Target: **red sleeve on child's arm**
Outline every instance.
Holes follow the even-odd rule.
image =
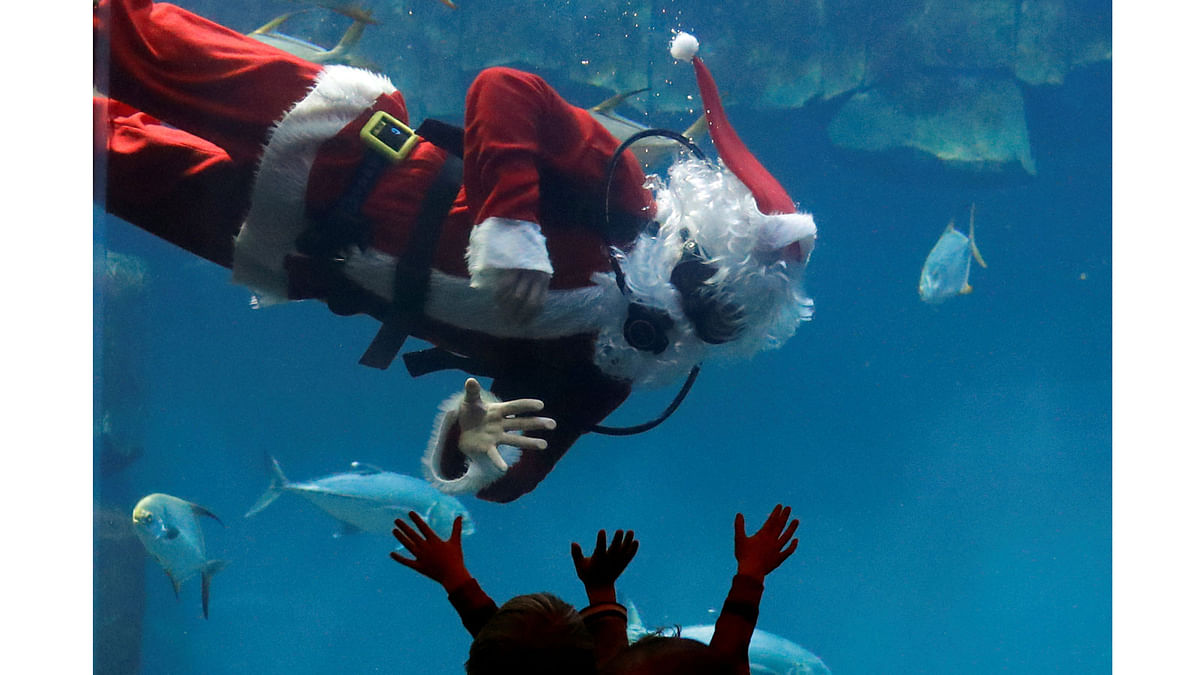
[[[465,583],[450,591],[448,595],[449,601],[458,613],[464,626],[474,638],[482,628],[499,609],[491,598],[484,592],[475,579],[471,578]]]
[[[750,642],[758,617],[759,605],[763,591],[763,583],[761,579],[745,575],[739,574],[734,577],[732,585],[716,624],[710,646],[723,660],[728,660],[736,665],[739,672],[748,672],[749,665],[748,652]]]
[[[593,638],[597,667],[601,666],[628,646],[627,625],[627,613],[625,607],[615,602],[593,603],[581,611],[584,622]]]

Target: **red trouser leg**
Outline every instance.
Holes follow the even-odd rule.
[[[140,0],[103,0],[94,9],[94,29],[96,88],[111,98],[94,101],[95,132],[94,147],[97,175],[108,175],[103,194],[108,210],[133,224],[219,264],[231,266],[233,239],[248,208],[250,191],[259,156],[273,126],[311,88],[321,68],[169,4]]]
[[[295,102],[304,96],[320,72],[320,67],[167,3],[154,4],[149,0],[103,0],[94,11],[94,38],[97,59],[107,59],[108,82],[94,83],[103,93],[223,148],[236,163],[256,160],[271,128]]]
[[[101,183],[95,186],[96,198],[104,197],[106,210],[190,252],[227,267],[232,265],[233,239],[248,208],[254,169],[253,163],[235,163],[222,148],[186,132],[166,126],[151,116],[112,99],[94,98],[94,174]]]

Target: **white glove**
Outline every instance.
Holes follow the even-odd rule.
[[[488,402],[481,397],[482,386],[473,378],[467,378],[464,387],[464,397],[459,406],[457,420],[460,431],[458,445],[460,452],[474,461],[481,461],[484,455],[501,471],[507,471],[508,465],[501,456],[497,445],[503,444],[531,450],[545,449],[548,443],[544,440],[507,432],[513,431],[548,430],[556,428],[556,423],[553,419],[542,417],[514,417],[519,414],[540,411],[544,406],[543,402],[535,399],[520,399],[504,402]]]

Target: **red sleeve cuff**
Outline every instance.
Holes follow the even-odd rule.
[[[719,658],[731,660],[735,664],[748,664],[748,649],[757,620],[759,605],[763,591],[763,584],[761,578],[738,574],[734,578],[720,615],[717,620],[710,646]],[[738,665],[739,672],[746,672]]]
[[[733,579],[729,596],[731,598],[735,597],[747,599],[757,605],[761,599],[764,589],[764,584],[763,579],[757,577],[744,574],[736,574]]]
[[[580,613],[586,622],[589,618],[611,615],[623,618],[627,618],[627,609],[622,605],[615,602],[603,602],[592,604],[584,608]]]
[[[591,604],[580,612],[584,622],[593,638],[597,664],[602,665],[628,647],[627,622],[627,613],[625,607],[615,602],[601,602]]]

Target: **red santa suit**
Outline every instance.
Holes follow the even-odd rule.
[[[641,222],[655,217],[655,201],[635,156],[626,151],[615,167],[610,200],[618,227],[606,233],[603,207],[606,166],[620,143],[584,110],[568,104],[542,78],[503,67],[483,71],[467,90],[462,185],[440,227],[423,314],[410,334],[482,364],[499,399],[536,398],[546,403],[541,414],[558,422],[554,430],[526,432],[547,441],[546,450],[524,452],[506,445],[500,449],[511,467],[503,474],[485,462],[472,462],[456,450],[456,396],[444,403],[425,458],[426,476],[441,489],[506,503],[535,488],[578,437],[621,405],[631,390],[630,359],[612,354],[629,303],[612,279],[607,240],[629,247]],[[359,137],[360,128],[379,109],[408,124],[405,100],[385,76],[343,66],[318,67],[173,6],[148,0],[103,0],[94,13],[97,53],[109,69],[109,80],[96,85],[109,96],[96,99],[98,155],[107,165],[106,207],[128,221],[233,270],[234,280],[251,288],[263,303],[308,297],[324,299],[338,312],[330,281],[308,273],[295,243],[346,190],[368,150]],[[397,259],[405,253],[423,197],[448,155],[444,149],[422,141],[406,159],[385,169],[360,205],[370,227],[365,245],[340,251],[340,278],[382,303],[391,303]],[[508,269],[538,270],[552,275],[545,307],[533,320],[520,324],[497,307],[489,285],[495,272]],[[666,370],[676,374],[699,359],[677,355]]]
[[[235,279],[251,287],[265,300],[289,298],[286,258],[310,217],[340,196],[367,149],[357,133],[376,109],[408,122],[404,99],[384,76],[337,65],[321,69],[168,4],[117,0],[96,9],[97,44],[109,47],[111,100],[97,99],[97,112],[107,124],[108,207],[132,223],[233,268]],[[502,399],[538,398],[547,404],[542,414],[558,421],[555,430],[529,433],[547,439],[547,450],[525,455],[478,496],[506,502],[534,488],[581,433],[613,411],[629,393],[629,384],[604,376],[593,363],[589,333],[579,311],[599,295],[587,291],[593,275],[609,269],[600,208],[606,164],[619,142],[585,111],[568,104],[538,76],[497,67],[480,73],[467,95],[463,186],[443,224],[434,257],[426,320],[413,332],[418,337],[486,364],[495,378],[491,391]],[[347,275],[390,301],[391,273],[408,239],[423,194],[447,155],[444,149],[422,142],[409,158],[385,171],[361,208],[372,225],[369,247],[347,262]],[[487,291],[471,288],[469,266],[480,276],[495,268],[537,269],[552,274],[546,310],[531,324],[521,326],[501,315]],[[618,169],[613,194],[616,207],[626,214],[639,214],[653,205],[637,160],[627,153]],[[451,479],[465,469],[446,463],[437,474]],[[252,166],[258,166],[256,181],[237,184]],[[225,248],[238,232],[232,253]]]

